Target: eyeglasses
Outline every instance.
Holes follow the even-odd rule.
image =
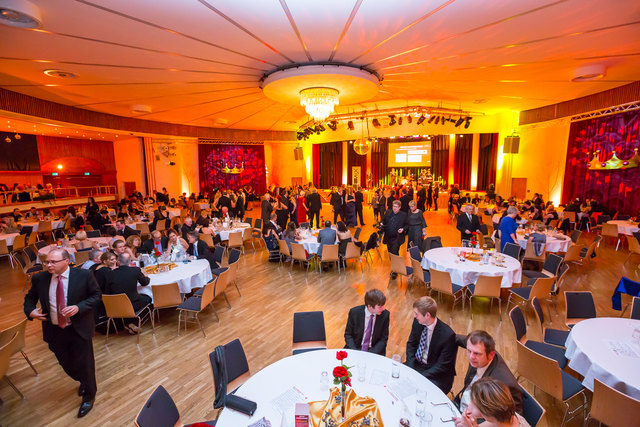
[[[52,265],[62,261],[69,261],[65,259],[60,259],[62,260],[46,260],[44,263],[47,265]]]

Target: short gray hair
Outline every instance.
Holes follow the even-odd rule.
[[[507,215],[510,215],[519,213],[519,211],[517,207],[513,206],[509,206],[507,209]]]
[[[92,260],[96,258],[101,256],[103,252],[101,250],[97,249],[92,249],[89,254],[90,259]]]
[[[131,260],[131,256],[127,253],[123,253],[119,255],[118,254],[117,260],[120,266],[127,266],[130,264]]]

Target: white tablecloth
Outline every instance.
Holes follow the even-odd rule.
[[[7,244],[7,246],[12,246],[14,241],[15,237],[19,236],[19,233],[8,233],[6,234],[0,234],[0,240],[6,240]]]
[[[210,205],[209,203],[195,203],[194,206],[197,209],[201,209],[199,210],[205,209],[209,209]]]
[[[247,223],[236,223],[232,229],[221,230],[210,227],[208,227],[205,229],[211,231],[211,233],[219,236],[222,241],[225,241],[229,239],[229,233],[243,233],[244,229],[252,227]]]
[[[21,221],[17,223],[21,225],[22,227],[27,226],[32,227],[32,232],[37,232],[39,227],[39,222],[29,222]],[[57,229],[61,229],[64,228],[65,221],[63,220],[53,220],[55,221],[51,221],[52,227],[53,230]]]
[[[126,225],[135,230],[137,230],[138,225],[141,224],[145,223],[149,225],[151,225],[151,222],[143,221],[137,221],[130,223],[126,223]]]
[[[111,237],[100,237],[96,238],[90,238],[86,239],[93,242],[97,242],[100,246],[100,250],[106,251],[111,240]],[[69,242],[69,245],[63,248],[70,254],[70,260],[75,263],[75,256],[76,250],[73,244],[78,241],[73,240]],[[58,246],[55,244],[50,244],[38,250],[38,255],[46,255],[52,250]]]
[[[607,385],[636,399],[640,399],[640,371],[638,367],[640,363],[640,321],[624,318],[596,318],[582,321],[575,325],[568,337],[566,343],[566,356],[569,360],[569,366],[574,370],[584,376],[583,385],[593,391],[594,378]],[[635,333],[638,337],[633,339],[634,330],[639,331]]]
[[[193,289],[202,287],[207,283],[212,280],[213,276],[211,271],[209,262],[204,259],[190,261],[188,264],[180,263],[176,263],[177,267],[168,272],[149,275],[150,283],[147,287],[138,285],[138,293],[147,295],[153,299],[151,286],[158,285],[162,285],[177,282],[181,293],[190,293]]]
[[[167,208],[167,211],[169,215],[169,218],[178,217],[179,217],[181,213],[181,209],[177,208]]]
[[[567,252],[572,243],[571,239],[567,236],[565,240],[561,240],[555,237],[551,236],[547,236],[544,250],[547,252]],[[524,235],[521,239],[519,234],[518,242],[523,250],[526,249],[527,241],[524,237]]]
[[[460,262],[457,255],[459,251],[464,250],[469,251],[469,248],[447,247],[437,248],[425,252],[421,265],[423,269],[429,269],[434,268],[437,270],[449,272],[453,283],[463,286],[470,284],[475,283],[479,275],[494,276],[502,276],[501,288],[511,288],[513,283],[521,283],[522,269],[519,261],[506,255],[503,263],[507,267],[501,267],[489,264],[485,265],[481,262],[474,262],[470,261]]]
[[[612,221],[608,221],[607,224],[614,224],[618,226],[618,232],[621,234],[630,235],[634,232],[640,231],[639,230],[638,223],[629,223],[629,221],[614,220]]]
[[[283,409],[285,419],[283,424],[281,413],[270,402],[295,387],[300,396],[300,403],[326,400],[330,393],[327,385],[322,385],[320,380],[322,371],[326,371],[333,387],[332,369],[340,364],[336,357],[336,350],[322,350],[307,352],[282,359],[253,374],[237,391],[236,395],[249,399],[257,403],[257,409],[252,417],[224,408],[216,425],[220,427],[243,427],[251,424],[265,416],[274,427],[280,426],[294,427],[294,403]],[[353,390],[360,396],[369,396],[376,400],[385,426],[398,426],[400,418],[405,417],[411,420],[411,426],[420,426],[419,421],[415,414],[416,390],[424,390],[427,394],[426,411],[433,416],[432,426],[445,425],[453,426],[452,422],[444,423],[439,419],[451,420],[452,415],[460,416],[452,404],[437,406],[430,404],[449,402],[448,398],[432,383],[412,368],[399,364],[400,375],[398,379],[391,378],[392,359],[370,353],[347,349],[348,357],[344,361],[347,366],[351,366]],[[366,362],[366,374],[364,383],[358,380],[358,363]]]

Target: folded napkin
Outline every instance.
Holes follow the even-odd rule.
[[[338,423],[341,413],[341,394],[338,388],[334,387],[331,391],[329,399],[325,401],[318,401],[309,403],[310,416],[313,427],[323,427],[327,426],[344,427],[376,426],[383,427],[383,423],[378,406],[374,399],[370,397],[359,397],[352,389],[348,389],[345,394],[345,418],[343,422]]]

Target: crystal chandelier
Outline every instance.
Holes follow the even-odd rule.
[[[316,121],[321,121],[326,119],[334,110],[335,105],[339,104],[339,98],[338,100],[339,91],[335,89],[327,87],[312,87],[300,90],[300,104],[305,107],[306,112]]]

